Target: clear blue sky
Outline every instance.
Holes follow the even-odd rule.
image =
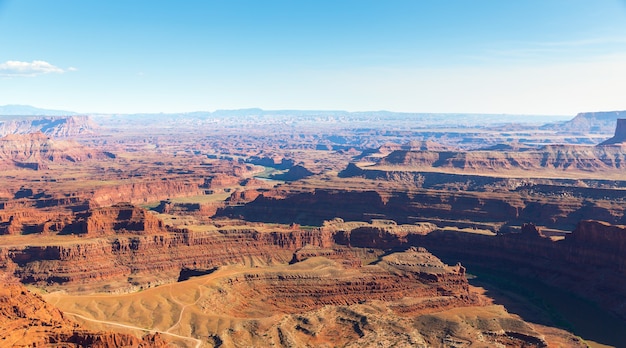
[[[374,0],[294,0],[290,1],[250,0],[159,1],[155,0],[0,0],[0,104],[21,104],[83,112],[169,112],[260,107],[266,109],[326,109],[425,112],[519,113],[572,115],[581,111],[626,109],[626,0]]]

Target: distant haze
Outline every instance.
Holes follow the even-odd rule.
[[[248,0],[238,1],[50,1],[46,0],[0,1],[0,47],[11,48],[0,51],[0,104],[21,104],[86,113],[147,113],[250,108],[316,110],[387,110],[401,112],[503,114],[573,115],[584,111],[626,110],[623,84],[626,79],[626,8],[623,0],[526,0],[522,1],[464,0],[428,1],[408,0],[386,1],[363,0],[327,1]]]
[[[570,120],[572,116],[554,115],[518,115],[494,114],[442,113],[402,113],[386,111],[374,111],[352,112],[340,110],[265,110],[257,108],[246,109],[186,112],[172,113],[159,113],[113,114],[97,113],[91,114],[97,122],[106,124],[114,119],[125,117],[131,122],[146,123],[169,121],[175,123],[180,122],[181,118],[206,120],[211,119],[233,122],[233,124],[239,124],[251,122],[270,123],[279,123],[294,120],[312,125],[324,123],[341,123],[355,127],[376,123],[381,123],[381,127],[388,121],[414,122],[423,126],[460,126],[465,127],[489,125],[512,123],[530,123],[538,125],[559,121]],[[0,122],[3,116],[64,116],[77,115],[76,112],[68,111],[43,109],[26,105],[5,105],[0,107]]]

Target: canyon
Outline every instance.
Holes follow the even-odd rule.
[[[330,346],[553,347],[618,346],[626,340],[620,332],[626,321],[626,258],[626,182],[623,178],[626,131],[621,113],[580,114],[557,130],[557,124],[535,125],[486,124],[453,129],[442,126],[452,117],[375,113],[384,126],[366,125],[370,114],[311,112],[271,112],[254,109],[189,115],[165,115],[151,124],[144,122],[150,115],[127,118],[121,116],[13,117],[1,126],[6,135],[0,139],[1,186],[0,191],[0,273],[7,284],[0,287],[0,319],[4,323],[0,338],[16,345],[170,346],[189,347],[234,346]],[[509,291],[512,279],[524,279],[527,286],[536,283],[586,301],[612,321],[610,335],[582,330],[547,306],[528,306],[533,300]],[[599,121],[613,122],[614,135]]]

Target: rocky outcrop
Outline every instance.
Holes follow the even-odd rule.
[[[626,119],[617,119],[617,122],[614,136],[611,138],[599,144],[598,146],[615,145],[620,145],[626,143]]]
[[[13,235],[38,233],[45,234],[62,232],[66,227],[72,224],[74,218],[71,212],[67,211],[55,211],[57,212],[44,211],[33,208],[18,208],[7,210],[0,210],[0,235],[7,234]]]
[[[86,330],[68,318],[59,310],[46,302],[38,295],[34,294],[18,283],[7,282],[6,278],[0,285],[0,345],[8,347],[34,347],[39,346],[68,347],[96,347],[101,348],[112,347],[167,347],[167,342],[163,340],[159,334],[149,334],[141,338],[126,334],[107,332],[98,332]]]
[[[238,186],[241,179],[236,176],[224,174],[216,174],[211,176],[204,179],[204,182],[201,187],[204,188],[211,189],[226,188],[224,187]]]
[[[84,217],[80,216],[83,228],[81,232],[91,236],[100,236],[123,233],[141,234],[153,234],[165,231],[163,222],[144,209],[132,205],[127,203],[120,203],[109,207],[98,208],[90,210]]]
[[[95,207],[109,206],[119,202],[129,202],[133,204],[138,204],[150,202],[156,202],[168,198],[200,195],[201,191],[199,187],[201,183],[201,180],[186,179],[184,180],[147,181],[136,183],[102,187],[93,191],[84,193],[85,198],[89,201],[90,206]]]

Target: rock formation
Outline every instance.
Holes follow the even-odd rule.
[[[98,208],[90,210],[84,217],[78,216],[83,222],[83,227],[81,232],[91,236],[100,236],[124,233],[129,233],[142,235],[153,234],[160,232],[165,232],[163,222],[144,209],[136,207],[127,203],[121,203],[108,207]]]
[[[616,127],[615,129],[615,133],[613,137],[599,144],[598,146],[615,145],[620,145],[626,143],[626,119],[620,118],[621,119],[617,119]]]
[[[200,187],[214,190],[217,189],[221,189],[226,187],[230,187],[238,185],[241,179],[238,177],[232,175],[222,174],[216,174],[204,179],[204,184]]]
[[[284,174],[272,175],[272,179],[276,180],[293,181],[299,180],[311,176],[315,174],[309,170],[301,165],[296,165],[292,167]]]
[[[614,171],[621,169],[626,161],[626,153],[618,148],[563,145],[549,145],[537,150],[517,151],[469,151],[455,152],[447,151],[443,152],[429,151],[408,151],[398,150],[391,153],[380,161],[376,167],[405,167],[409,170],[430,170],[434,169],[463,170],[464,174],[481,173],[518,173],[522,171],[532,172],[534,176],[543,171],[578,172],[591,172]]]

